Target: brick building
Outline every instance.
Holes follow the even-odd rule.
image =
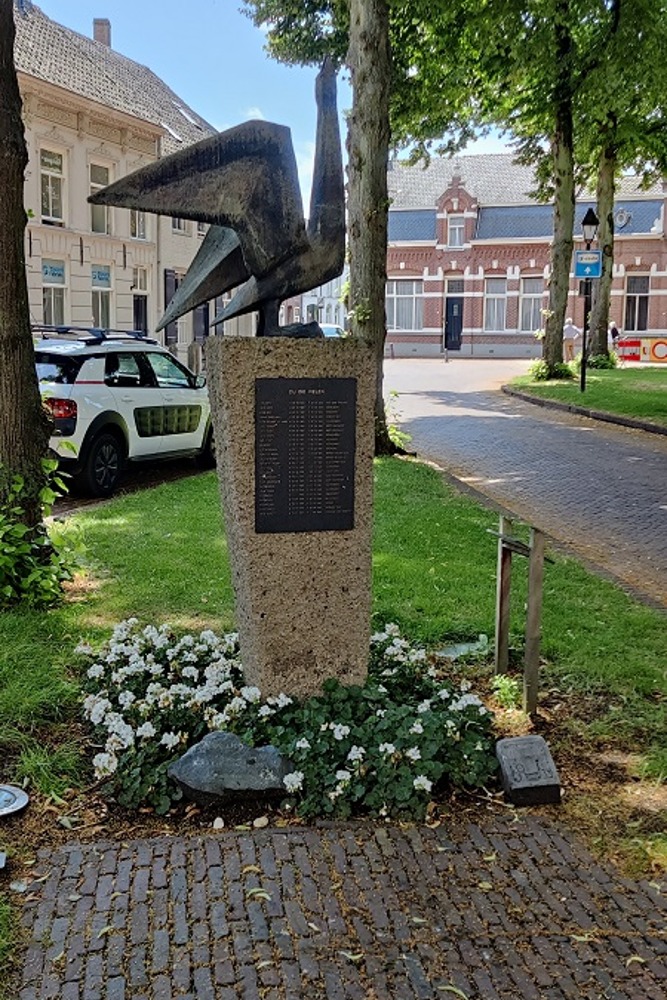
[[[215,130],[149,69],[112,50],[110,21],[99,18],[94,23],[94,38],[87,38],[51,20],[31,0],[15,0],[15,56],[29,159],[25,182],[25,204],[30,216],[26,234],[26,266],[32,324],[153,330],[199,247],[207,227],[190,221],[160,217],[143,212],[89,205],[86,198],[97,189],[158,158],[213,134]],[[214,304],[205,304],[167,327],[159,337],[186,361],[191,344],[202,342],[208,334]],[[225,334],[251,332],[251,316],[225,324]]]
[[[388,176],[390,199],[387,269],[387,350],[396,355],[436,355],[447,349],[471,356],[537,357],[542,351],[534,333],[544,325],[541,310],[548,306],[549,254],[553,230],[552,205],[538,203],[529,193],[536,187],[531,169],[514,163],[510,153],[433,159],[427,167],[392,160]],[[667,327],[667,247],[664,231],[665,194],[662,183],[641,191],[635,177],[625,176],[618,183],[614,214],[616,235],[610,315],[622,332],[664,337]],[[571,274],[568,313],[582,327],[584,307],[578,281]],[[590,197],[577,198],[575,217],[575,249],[584,249],[580,223],[588,207],[596,207]]]

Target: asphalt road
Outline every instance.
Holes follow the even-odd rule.
[[[600,423],[584,417],[544,409],[502,394],[500,386],[528,368],[529,361],[457,359],[445,363],[442,359],[388,359],[385,363],[385,391],[395,390],[400,395],[390,402],[403,429],[412,436],[409,448],[433,461],[461,481],[543,531],[638,594],[667,608],[667,437]]]

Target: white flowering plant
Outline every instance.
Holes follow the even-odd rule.
[[[368,679],[364,685],[345,687],[333,679],[325,683],[322,694],[298,703],[285,693],[262,699],[259,689],[244,684],[235,633],[218,638],[212,631],[176,639],[166,626],[140,629],[134,619],[117,626],[110,641],[87,670],[84,713],[103,746],[93,762],[98,778],[108,778],[118,802],[126,806],[149,805],[165,813],[181,793],[167,778],[167,765],[211,730],[231,730],[250,745],[272,744],[291,760],[292,769],[284,780],[286,794],[294,796],[297,810],[304,817],[327,815],[343,818],[361,814],[422,817],[432,797],[450,786],[481,787],[496,769],[491,714],[465,684],[445,683],[423,649],[413,647],[392,624],[372,636]]]

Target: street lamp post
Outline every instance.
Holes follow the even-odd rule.
[[[591,278],[584,278],[584,318],[582,338],[582,354],[580,372],[580,391],[584,393],[586,386],[587,337],[589,328],[589,319],[591,308],[592,291]],[[587,252],[590,249],[591,243],[596,238],[599,220],[593,208],[589,207],[582,221],[582,229]]]

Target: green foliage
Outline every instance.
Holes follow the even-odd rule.
[[[397,391],[391,389],[388,400],[385,405],[385,414],[387,425],[387,431],[390,439],[395,446],[400,449],[405,450],[411,441],[411,435],[401,429],[400,422],[400,414],[395,405],[399,395]]]
[[[564,363],[560,363],[550,367],[545,359],[537,359],[531,365],[529,369],[529,374],[530,378],[536,381],[543,381],[555,379],[560,380],[572,380],[574,376],[573,372],[569,365]]]
[[[209,631],[176,639],[167,627],[138,629],[134,618],[116,627],[110,641],[86,672],[84,712],[104,750],[93,761],[97,778],[109,778],[117,802],[129,808],[150,805],[159,813],[165,813],[182,793],[167,777],[168,764],[210,731],[229,729],[250,745],[273,744],[294,762],[295,770],[285,777],[285,792],[298,793],[298,811],[302,816],[368,814],[423,816],[432,790],[438,791],[448,784],[480,787],[495,771],[490,714],[477,697],[468,693],[469,685],[445,683],[435,665],[429,665],[424,650],[412,649],[393,624],[373,637],[369,678],[363,686],[344,687],[334,680],[325,683],[323,695],[297,703],[285,693],[262,701],[259,689],[243,684],[235,634],[219,638]]]
[[[512,385],[540,398],[552,399],[572,404],[582,404],[602,412],[635,418],[661,426],[667,426],[667,368],[643,368],[626,366],[612,369],[594,369],[588,372],[585,399],[580,392],[578,382],[537,382],[530,376],[520,376],[512,381]]]
[[[62,583],[71,578],[74,565],[74,553],[56,527],[49,532],[42,521],[34,527],[27,523],[25,485],[23,477],[17,474],[9,484],[4,509],[0,510],[0,606],[9,606],[22,602],[35,607],[48,607],[58,602],[62,595]],[[45,459],[42,463],[44,475],[44,484],[39,495],[43,518],[48,517],[57,496],[65,492],[64,482],[57,472],[57,460]]]
[[[610,370],[616,368],[618,363],[616,354],[612,351],[607,353],[592,355],[587,359],[587,368],[597,370]],[[580,369],[581,361],[580,356],[575,361]]]
[[[519,707],[521,703],[521,683],[515,678],[505,674],[498,674],[493,678],[492,685],[492,689],[499,705],[506,709],[514,709]]]

